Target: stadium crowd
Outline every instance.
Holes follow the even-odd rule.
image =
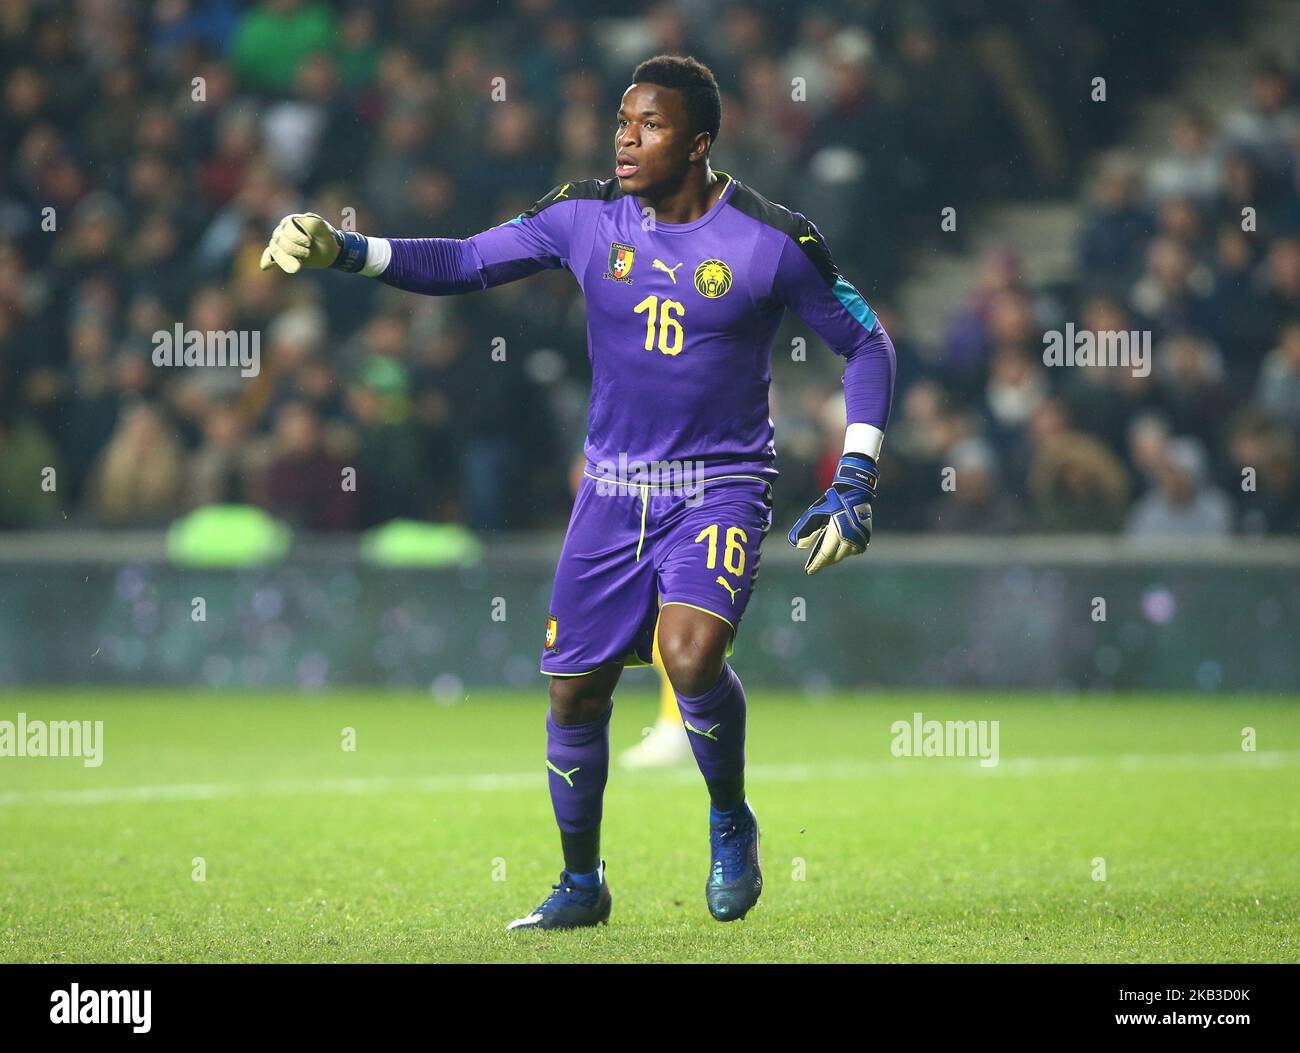
[[[843,270],[876,306],[899,351],[899,385],[884,459],[880,522],[889,529],[950,531],[1095,530],[1190,534],[1295,532],[1300,514],[1300,139],[1290,70],[1261,64],[1251,97],[1222,125],[1189,108],[1176,123],[1166,158],[1107,158],[1090,193],[1076,288],[1048,293],[1025,286],[1014,253],[993,253],[939,348],[917,346],[889,298],[918,251],[947,251],[936,228],[939,207],[1002,186],[1012,159],[1028,194],[1057,190],[1098,130],[1064,134],[1070,104],[1060,74],[1069,62],[998,22],[997,5],[967,4],[962,15],[903,1],[769,10],[762,5],[660,4],[638,19],[601,18],[601,5],[522,0],[490,6],[450,0],[379,3],[8,0],[0,19],[0,527],[161,525],[203,503],[255,502],[302,530],[358,530],[399,516],[463,522],[478,530],[560,527],[569,513],[569,477],[584,431],[588,379],[582,299],[570,276],[553,271],[476,296],[427,299],[333,273],[284,278],[256,266],[265,240],[282,214],[308,209],[376,235],[464,237],[513,216],[564,180],[610,175],[613,106],[637,60],[658,52],[691,52],[712,65],[723,87],[723,120],[714,166],[816,219]],[[804,362],[786,351],[803,327],[790,320],[774,351],[780,513],[788,519],[826,484],[842,439],[841,363],[812,338]],[[1152,331],[1154,368],[1145,378],[1120,369],[1047,369],[1041,336],[1070,318],[1082,329]],[[233,369],[161,369],[152,362],[153,333],[185,329],[260,333],[261,371],[248,379]],[[1089,28],[1088,5],[1065,5],[1081,34]],[[337,486],[344,465],[357,468],[356,494]],[[40,486],[45,467],[56,468],[59,501]],[[944,467],[956,468],[957,489],[940,488]],[[1244,207],[1255,209],[1256,230],[1242,230]],[[1123,5],[1095,4],[1099,20]]]
[[[953,316],[941,347],[907,353],[905,319],[897,328],[901,362],[911,366],[890,432],[890,479],[915,499],[902,501],[915,528],[945,531],[1121,530],[1136,536],[1209,536],[1300,532],[1300,117],[1288,68],[1262,58],[1252,76],[1251,96],[1219,122],[1186,105],[1172,126],[1167,154],[1143,159],[1112,151],[1102,157],[1088,194],[1078,242],[1078,279],[1066,290],[1037,290],[1025,286],[1014,252],[990,251],[968,304]],[[1044,334],[1068,326],[1092,333],[1150,333],[1150,360],[1145,369],[1110,366],[1049,367],[1044,361]],[[956,469],[957,489],[939,497],[923,492],[948,465]]]

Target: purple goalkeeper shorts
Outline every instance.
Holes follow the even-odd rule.
[[[541,662],[542,673],[555,676],[583,675],[615,661],[630,666],[650,665],[659,608],[678,603],[716,615],[732,627],[729,655],[758,570],[761,543],[772,522],[770,482],[757,476],[723,476],[699,482],[693,491],[599,479],[588,472],[579,487],[555,576]]]

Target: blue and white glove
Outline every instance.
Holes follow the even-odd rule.
[[[872,528],[872,502],[876,496],[878,485],[878,469],[874,459],[864,454],[848,453],[841,458],[831,486],[821,500],[811,506],[799,519],[789,533],[789,542],[797,548],[810,550],[804,569],[808,576],[851,555],[861,554],[870,543]]]

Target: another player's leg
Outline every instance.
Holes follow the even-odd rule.
[[[600,853],[600,829],[604,792],[609,768],[609,728],[613,692],[622,671],[621,664],[609,664],[589,674],[570,677],[552,676],[550,687],[550,705],[547,717],[547,770],[553,808],[560,831],[564,868],[550,895],[532,913],[509,924],[508,928],[566,929],[607,923],[611,907],[611,898]]]
[[[756,903],[762,891],[758,822],[745,797],[744,779],[745,759],[746,699],[740,680],[725,659],[734,629],[719,616],[683,603],[666,602],[660,614],[659,643],[667,671],[672,681],[694,756],[708,787],[711,802],[710,813],[711,865],[705,893],[711,914],[720,922],[741,919]]]
[[[692,753],[672,683],[663,665],[659,652],[656,632],[653,663],[660,685],[660,709],[656,724],[636,745],[624,751],[621,757],[624,766],[631,769],[672,767],[691,761]]]

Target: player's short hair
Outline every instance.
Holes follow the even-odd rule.
[[[711,144],[717,140],[721,119],[721,99],[718,84],[712,71],[703,63],[692,57],[682,56],[660,55],[640,63],[633,74],[633,82],[650,83],[679,91],[683,95],[692,132],[707,132],[710,136]]]

